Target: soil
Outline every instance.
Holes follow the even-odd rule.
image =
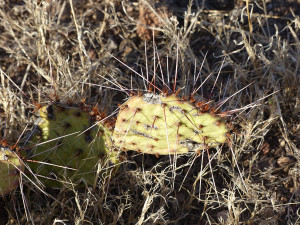
[[[96,191],[89,187],[82,189],[45,189],[49,196],[42,193],[25,176],[22,182],[24,191],[18,188],[9,195],[0,198],[0,224],[60,224],[247,224],[300,224],[300,128],[299,124],[300,100],[299,76],[300,32],[300,0],[234,1],[230,0],[188,1],[171,0],[159,1],[132,1],[128,0],[98,1],[80,0],[68,1],[0,1],[0,64],[1,68],[0,123],[0,136],[13,144],[21,137],[20,144],[26,142],[25,136],[21,136],[23,130],[29,133],[34,126],[35,111],[38,103],[44,105],[58,100],[62,102],[84,102],[111,113],[130,95],[151,89],[136,72],[148,76],[148,81],[157,79],[155,85],[162,89],[164,85],[157,77],[164,75],[165,82],[169,73],[169,87],[181,88],[180,96],[190,96],[192,91],[208,78],[196,95],[200,99],[210,100],[217,103],[231,96],[221,110],[228,111],[248,107],[233,114],[228,120],[232,129],[229,141],[220,147],[198,154],[193,153],[177,156],[157,156],[128,151],[122,154],[123,162],[116,176],[102,178],[98,181]],[[200,80],[194,80],[200,70]],[[171,162],[177,162],[173,168]]]

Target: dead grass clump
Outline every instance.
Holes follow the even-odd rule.
[[[58,98],[64,101],[79,102],[83,100],[92,105],[97,104],[109,114],[121,104],[131,91],[143,91],[147,88],[146,77],[150,81],[155,77],[157,86],[163,86],[162,81],[173,86],[177,74],[176,88],[183,88],[178,95],[186,96],[199,87],[196,96],[218,102],[227,99],[221,110],[236,112],[230,120],[234,131],[230,137],[230,144],[195,155],[187,155],[175,157],[143,155],[129,151],[123,154],[124,161],[116,176],[100,176],[94,191],[89,187],[81,189],[63,188],[58,190],[44,189],[45,194],[24,176],[19,188],[10,195],[0,199],[0,223],[13,224],[89,223],[100,224],[299,224],[300,191],[299,94],[300,16],[293,9],[280,9],[280,15],[276,14],[274,1],[241,1],[230,10],[220,11],[213,5],[203,9],[193,1],[173,1],[163,6],[156,6],[153,2],[123,1],[4,1],[0,6],[0,114],[1,136],[15,143],[28,123],[27,131],[34,127],[32,116],[35,102],[45,105]],[[165,36],[156,39],[155,46],[140,39],[152,40],[154,29],[154,36],[161,30]],[[172,21],[167,20],[170,15],[166,8],[172,9]],[[126,66],[116,61],[111,55],[125,62]],[[27,140],[21,136],[20,148]],[[134,73],[139,72],[145,79]]]
[[[145,1],[146,2],[141,1],[139,5],[139,21],[137,25],[137,33],[140,38],[144,40],[150,41],[153,37],[155,38],[158,34],[160,29],[164,30],[163,29],[164,25],[164,20],[172,15],[170,11],[167,7],[166,5],[158,4],[156,4],[154,8],[147,2]]]

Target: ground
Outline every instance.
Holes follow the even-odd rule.
[[[232,129],[228,142],[218,148],[196,154],[192,153],[175,157],[150,155],[129,151],[122,154],[122,163],[117,173],[110,177],[100,177],[95,190],[90,187],[53,189],[47,188],[42,192],[23,175],[22,182],[23,194],[20,187],[10,194],[0,198],[0,224],[182,224],[300,224],[300,134],[299,130],[300,90],[299,84],[300,46],[300,1],[285,0],[239,1],[227,0],[185,1],[149,1],[145,0],[81,1],[8,1],[0,1],[0,119],[0,136],[12,145],[18,143],[20,150],[26,143],[26,136],[34,128],[35,112],[39,104],[46,105],[54,101],[96,104],[109,115],[123,103],[131,92],[144,91],[149,87],[137,73],[141,74],[150,81],[156,76],[164,76],[164,80],[177,90],[182,88],[178,96],[188,96],[202,84],[196,95],[200,99],[211,100],[217,103],[230,97],[222,107],[223,111],[236,111],[229,119]],[[162,81],[156,78],[156,87],[163,87]]]

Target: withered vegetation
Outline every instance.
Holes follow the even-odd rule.
[[[300,89],[299,85],[300,61],[300,7],[297,1],[264,0],[192,1],[105,0],[95,1],[83,0],[41,1],[17,0],[9,1],[0,1],[0,137],[13,144],[21,137],[19,144],[20,149],[34,126],[35,112],[38,104],[46,105],[58,99],[62,102],[83,102],[97,106],[109,114],[118,108],[132,91],[145,90],[149,85],[131,69],[141,74],[151,82],[155,74],[173,87],[176,80],[176,90],[181,87],[180,96],[188,96],[204,82],[195,95],[218,102],[230,97],[222,107],[222,111],[236,111],[229,120],[232,128],[229,143],[199,154],[177,155],[176,157],[147,155],[128,151],[122,155],[123,161],[116,175],[112,177],[99,177],[95,190],[91,187],[81,188],[44,189],[44,193],[23,175],[20,187],[9,195],[0,198],[0,224],[209,224],[300,224],[300,150],[299,133]],[[163,87],[162,81],[156,78],[156,86]]]

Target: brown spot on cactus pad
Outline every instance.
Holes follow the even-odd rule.
[[[29,149],[26,157],[36,162],[28,162],[33,172],[37,175],[44,177],[50,177],[50,174],[56,173],[59,182],[52,179],[42,179],[43,183],[49,187],[61,187],[61,181],[73,182],[71,183],[76,184],[83,180],[87,184],[93,184],[98,162],[105,163],[108,161],[117,162],[116,153],[112,151],[111,134],[110,128],[107,128],[104,123],[97,124],[98,126],[90,127],[93,125],[90,114],[75,106],[71,107],[62,105],[52,105],[43,107],[39,111],[40,121],[38,125],[43,134],[39,136],[35,134],[30,144],[36,147]],[[99,155],[107,155],[105,160],[99,158]],[[42,163],[50,160],[53,165],[49,165]],[[42,143],[36,146],[37,143]]]
[[[144,153],[164,155],[177,153],[178,154],[186,153],[191,151],[196,152],[203,149],[216,146],[226,141],[226,134],[228,130],[226,127],[225,122],[218,117],[207,112],[202,112],[199,116],[199,111],[203,110],[186,100],[182,100],[174,95],[167,96],[154,94],[149,92],[141,96],[132,96],[125,104],[129,107],[125,110],[121,110],[117,119],[113,136],[116,146],[120,148],[125,148],[129,150],[140,151]],[[136,145],[132,146],[133,141]],[[201,106],[206,105],[203,102]],[[206,107],[205,111],[209,109]]]

